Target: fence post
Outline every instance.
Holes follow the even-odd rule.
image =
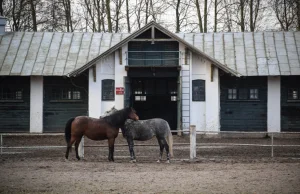
[[[84,158],[84,136],[83,136],[79,145],[78,149],[78,153],[80,158]]]
[[[190,125],[190,159],[195,159],[196,157],[196,126],[194,125]]]
[[[273,133],[271,133],[271,157],[275,156],[274,155],[274,151],[273,142]]]

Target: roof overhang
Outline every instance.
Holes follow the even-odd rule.
[[[94,65],[101,59],[106,57],[121,47],[125,45],[130,41],[137,37],[139,35],[148,30],[149,28],[154,27],[172,38],[177,41],[183,44],[192,52],[197,54],[210,61],[211,61],[212,64],[221,69],[225,72],[233,75],[239,77],[241,76],[241,74],[221,63],[215,59],[206,54],[187,42],[173,33],[169,31],[160,25],[153,21],[152,21],[140,29],[136,31],[123,40],[118,43],[98,56],[87,63],[81,67],[73,71],[68,74],[69,77],[76,76],[80,74]]]

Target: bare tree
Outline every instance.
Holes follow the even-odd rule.
[[[0,0],[0,16],[3,16],[4,13],[3,8],[3,0]]]
[[[272,6],[274,10],[278,21],[280,25],[282,30],[287,31],[297,26],[296,22],[297,14],[297,4],[295,0],[274,0]]]
[[[106,0],[106,10],[108,25],[108,32],[112,32],[112,23],[111,19],[110,4],[110,0]]]
[[[131,31],[130,21],[129,10],[129,4],[128,0],[126,0],[126,15],[127,27],[129,34]]]
[[[65,21],[67,29],[67,32],[73,32],[73,25],[72,21],[71,8],[71,0],[62,0],[63,7],[65,12]]]
[[[203,33],[203,29],[202,20],[201,10],[199,2],[199,0],[196,0],[195,3],[197,10],[198,23],[200,32]]]

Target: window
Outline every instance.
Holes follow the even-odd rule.
[[[256,88],[249,89],[245,88],[230,88],[228,89],[227,98],[229,100],[259,100],[259,90]]]
[[[228,89],[228,99],[232,100],[237,99],[237,89]]]
[[[242,89],[237,90],[239,91],[238,97],[239,95],[239,99],[243,99],[244,100],[248,99],[248,90],[244,88]]]
[[[51,97],[51,101],[68,101],[77,100],[81,100],[82,96],[81,95],[81,91],[80,91],[76,88],[53,88],[52,90]]]
[[[114,80],[110,79],[104,79],[106,80],[102,80],[102,100],[105,101],[111,101],[115,99],[114,91],[115,85],[115,84]]]
[[[11,101],[18,100],[23,100],[23,91],[22,89],[8,88],[0,88],[0,100],[4,101],[8,101],[13,100]]]
[[[258,89],[250,89],[250,99],[258,99]]]
[[[193,80],[192,83],[192,100],[195,101],[205,101],[205,80]]]
[[[288,91],[288,100],[300,100],[299,95],[299,90],[296,88],[289,88]]]

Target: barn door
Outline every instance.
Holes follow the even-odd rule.
[[[124,78],[125,86],[124,91],[125,89],[124,104],[124,108],[132,106],[131,105],[131,81],[129,77],[125,76]]]

